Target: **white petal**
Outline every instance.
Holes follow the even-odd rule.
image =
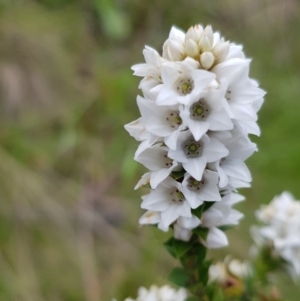
[[[138,182],[134,188],[134,190],[138,189],[139,188],[143,185],[146,185],[150,183],[150,174],[152,173],[148,172],[147,173],[146,172]]]
[[[233,124],[231,120],[228,115],[224,109],[220,110],[222,111],[215,111],[208,115],[207,119],[206,120],[209,124],[209,129],[213,131],[221,131],[230,130],[233,128]]]
[[[178,209],[176,205],[170,205],[168,208],[161,213],[161,222],[164,228],[165,227],[169,227],[171,223],[173,223],[179,216],[177,209]]]
[[[206,227],[210,227],[219,225],[223,217],[222,213],[218,210],[212,207],[207,210],[208,211],[203,212],[201,219],[201,221],[202,225]]]
[[[214,138],[211,138],[209,144],[204,144],[203,153],[201,154],[207,158],[207,162],[211,162],[216,161],[222,158],[227,156],[229,152],[227,148],[220,142]]]
[[[139,224],[155,224],[159,223],[161,219],[160,214],[160,212],[152,211],[147,211],[147,212],[143,214],[139,220]]]
[[[174,238],[179,240],[188,241],[189,241],[192,235],[192,231],[188,229],[180,227],[178,224],[174,224]]]
[[[208,122],[195,120],[191,119],[189,119],[188,124],[190,130],[194,137],[196,141],[200,140],[202,137],[207,131],[210,126],[210,125]]]
[[[207,161],[205,157],[198,157],[196,158],[190,158],[187,163],[184,162],[182,163],[185,170],[194,178],[199,181],[201,180],[203,172],[205,168]]]
[[[224,232],[219,229],[215,227],[213,227],[209,229],[209,230],[206,242],[207,247],[212,249],[224,247],[228,245],[228,241],[226,236]]]
[[[157,211],[161,211],[166,210],[169,206],[169,204],[167,200],[166,199],[166,195],[164,194],[162,194],[157,191],[151,191],[151,193],[143,197],[143,201],[141,205],[141,208],[144,209]]]
[[[244,181],[249,182],[251,181],[251,175],[249,170],[245,163],[239,160],[233,160],[227,161],[226,159],[223,165],[222,163],[222,167],[226,174],[231,177],[238,178]]]

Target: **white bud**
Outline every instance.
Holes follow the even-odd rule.
[[[211,44],[212,46],[213,44],[213,40],[214,40],[212,28],[209,24],[204,30],[204,32],[208,38]]]
[[[194,40],[190,39],[188,39],[185,44],[185,51],[187,56],[192,57],[196,57],[198,55],[199,51],[198,46],[195,42]]]
[[[197,24],[194,26],[194,30],[198,37],[198,41],[199,40],[203,32],[203,27],[201,25]]]
[[[207,51],[211,51],[212,45],[209,40],[205,33],[203,33],[200,39],[199,44],[200,50],[203,52]]]
[[[228,41],[226,42],[220,43],[215,46],[212,51],[215,57],[218,62],[222,62],[227,56],[229,52],[229,43]]]
[[[221,40],[220,34],[219,32],[215,32],[213,35],[213,46],[211,47],[215,47],[217,44],[221,43],[220,42],[224,42],[224,39],[222,39],[222,41]]]
[[[194,27],[190,27],[185,36],[185,42],[186,44],[189,39],[190,39],[197,43],[199,41],[200,37],[201,36],[196,33],[198,32],[196,32]]]
[[[170,33],[169,34],[169,39],[173,39],[178,41],[182,41],[183,42],[185,37],[185,33],[181,30],[177,28],[174,25],[171,29]]]
[[[163,48],[163,57],[166,59],[173,61],[181,61],[184,55],[184,49],[183,44],[173,39],[169,39],[164,43]]]
[[[214,62],[214,55],[210,52],[205,52],[200,55],[200,63],[203,68],[207,70],[211,68],[213,66]]]

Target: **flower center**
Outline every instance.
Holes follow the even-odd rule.
[[[167,122],[169,123],[170,127],[176,129],[182,124],[182,120],[180,116],[179,117],[179,112],[177,111],[169,111],[169,113],[166,118]]]
[[[181,79],[177,84],[176,89],[178,93],[182,95],[186,95],[191,93],[194,87],[194,83],[193,80],[189,79]]]
[[[204,180],[199,181],[195,179],[192,177],[190,177],[187,182],[188,182],[188,186],[190,190],[197,191],[199,191],[204,184]]]
[[[190,138],[183,144],[183,148],[187,157],[189,158],[193,158],[201,156],[203,148],[203,145],[199,142],[201,141],[196,141],[192,138]]]
[[[171,192],[170,195],[172,196],[172,200],[175,204],[176,203],[180,204],[184,202],[185,198],[182,192],[177,189],[176,190]]]
[[[190,117],[195,120],[206,120],[206,119],[209,114],[209,108],[205,102],[204,99],[200,99],[200,100],[192,105],[190,109]]]

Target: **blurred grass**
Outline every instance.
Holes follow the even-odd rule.
[[[178,0],[154,1],[54,0],[0,1],[0,176],[1,180],[0,201],[0,301],[46,301],[109,300],[114,296],[121,300],[130,295],[135,296],[137,287],[154,283],[163,284],[174,262],[163,249],[162,243],[170,234],[161,233],[153,227],[138,228],[137,223],[142,212],[139,208],[142,191],[134,192],[133,186],[145,170],[132,160],[137,143],[122,129],[124,124],[138,118],[138,112],[135,101],[139,79],[133,77],[129,66],[143,61],[142,49],[145,43],[160,50],[173,23],[185,30],[195,23],[210,24],[228,39],[243,44],[247,55],[253,59],[251,74],[268,93],[259,120],[263,137],[252,139],[258,143],[259,151],[248,162],[253,178],[252,188],[240,192],[246,195],[247,201],[237,207],[247,215],[238,229],[229,231],[230,247],[213,253],[216,258],[222,258],[229,252],[241,258],[246,258],[251,241],[248,228],[255,221],[253,213],[261,203],[268,203],[273,196],[287,189],[300,199],[299,173],[300,167],[299,110],[300,48],[299,29],[300,3],[296,0],[246,0],[187,1]],[[284,276],[277,280],[289,301],[298,300],[297,294],[300,290]]]

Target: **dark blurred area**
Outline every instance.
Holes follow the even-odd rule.
[[[210,24],[228,40],[244,45],[245,54],[253,59],[251,74],[268,93],[260,115],[261,137],[252,139],[258,143],[259,151],[248,162],[253,178],[253,188],[241,191],[248,200],[237,208],[247,215],[238,230],[231,230],[229,247],[213,254],[220,259],[230,252],[240,258],[246,258],[250,244],[249,225],[254,223],[254,210],[284,190],[289,190],[300,199],[299,173],[300,167],[299,115],[300,111],[300,41],[299,37],[300,19],[300,2],[296,0],[218,0],[214,1],[148,0],[0,0],[0,144],[0,301],[103,301],[116,297],[121,300],[130,295],[134,296],[139,285],[148,286],[153,283],[165,284],[168,273],[175,263],[163,249],[162,243],[171,233],[162,233],[153,227],[137,227],[140,214],[140,196],[147,191],[134,192],[132,188],[145,170],[132,160],[137,143],[125,132],[123,125],[139,117],[136,101],[139,79],[132,76],[131,65],[143,61],[142,50],[146,43],[160,51],[172,25],[176,25],[184,30],[195,24]],[[298,300],[295,286],[283,277],[277,280],[289,300]]]

